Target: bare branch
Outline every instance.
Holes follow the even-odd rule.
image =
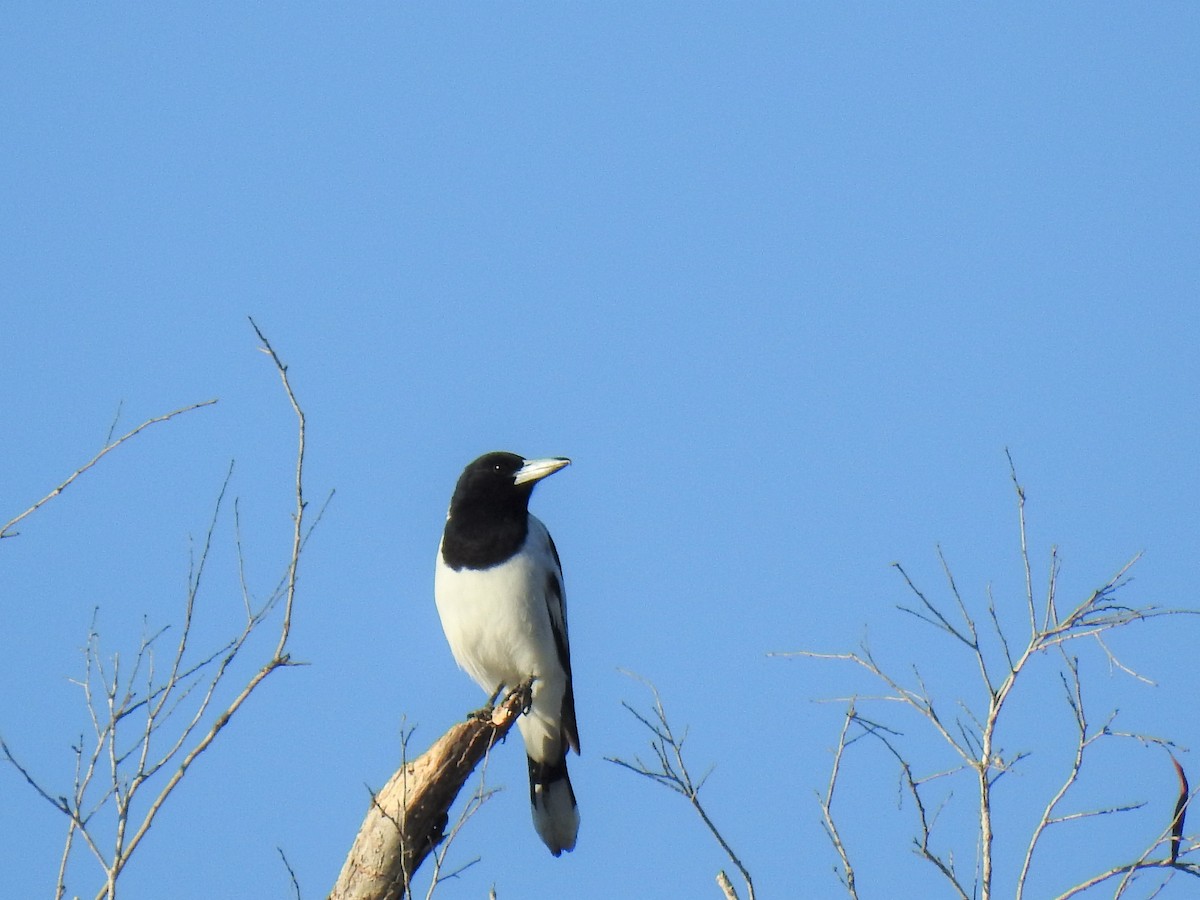
[[[288,874],[291,887],[296,900],[301,900],[301,892],[299,883],[296,875],[282,847],[277,847],[281,860]]]
[[[920,787],[929,780],[915,778],[912,766],[892,741],[890,730],[856,714],[855,721],[869,735],[879,740],[899,764],[904,784],[913,800],[918,816],[920,832],[914,843],[919,855],[934,866],[944,877],[962,900],[970,900],[970,895],[955,871],[952,858],[946,859],[932,849],[933,829],[936,816],[930,819]]]
[[[1089,738],[1087,722],[1082,694],[1082,684],[1079,677],[1077,658],[1064,657],[1070,676],[1061,675],[1066,690],[1067,702],[1073,714],[1076,726],[1075,752],[1067,776],[1055,794],[1046,805],[1027,846],[1017,884],[1016,900],[1022,900],[1033,857],[1039,842],[1048,828],[1062,818],[1055,818],[1055,812],[1067,793],[1078,781],[1083,764],[1085,750],[1094,737]]]
[[[282,658],[290,633],[296,587],[297,571],[305,535],[303,521],[306,504],[303,487],[303,471],[305,459],[306,433],[306,419],[294,393],[288,377],[288,370],[254,320],[250,318],[250,322],[262,345],[262,349],[270,356],[275,365],[298,422],[298,442],[295,471],[295,494],[296,506],[293,518],[294,525],[292,554],[288,570],[285,608],[279,641],[275,653],[276,658]]]
[[[336,883],[328,900],[397,900],[407,894],[412,877],[429,853],[447,838],[448,811],[466,781],[496,743],[506,735],[521,714],[529,708],[532,680],[513,689],[496,708],[471,715],[465,722],[455,725],[413,762],[405,762],[380,791],[372,796],[370,807]],[[477,806],[491,795],[482,788],[471,800]]]
[[[987,591],[987,607],[993,630],[1002,648],[1007,666],[1010,671],[1014,667],[1014,661],[1009,642],[997,614],[995,601],[990,584]]]
[[[1189,863],[1171,863],[1168,859],[1156,860],[1143,859],[1135,862],[1114,867],[1074,886],[1068,890],[1058,895],[1054,900],[1069,900],[1105,882],[1118,877],[1126,878],[1137,871],[1161,869],[1181,873],[1200,878],[1200,866]],[[1124,889],[1123,885],[1118,890],[1117,897]]]
[[[65,797],[52,797],[33,776],[26,767],[17,760],[6,741],[0,736],[0,751],[8,762],[12,765],[36,793],[52,806],[61,812],[71,815],[71,810]]]
[[[1028,551],[1025,515],[1025,491],[1018,478],[1014,462],[1010,450],[1006,446],[1005,453],[1009,466],[1012,484],[1017,496],[1017,501],[1021,557],[1024,570],[1026,594],[1031,634],[1037,633],[1038,628],[1032,577],[1032,569]]]
[[[939,603],[920,589],[902,565],[893,563],[917,603],[898,607],[950,637],[954,646],[967,647],[985,702],[976,706],[961,695],[954,700],[959,710],[953,722],[944,717],[945,704],[937,702],[914,665],[910,676],[898,677],[880,665],[864,642],[856,653],[775,653],[854,663],[887,689],[878,697],[852,697],[835,753],[829,785],[821,802],[825,828],[844,869],[837,875],[852,897],[856,896],[855,874],[833,818],[832,799],[846,753],[857,741],[852,725],[882,743],[899,764],[906,796],[913,798],[917,819],[916,850],[948,880],[960,898],[991,900],[996,862],[994,855],[994,792],[1001,778],[1032,754],[1023,748],[1009,754],[998,743],[1001,723],[1008,720],[1005,711],[1018,683],[1030,682],[1033,657],[1058,650],[1064,663],[1060,674],[1075,727],[1074,756],[1054,795],[1049,798],[1027,842],[1017,881],[1017,899],[1024,898],[1042,839],[1050,828],[1101,816],[1119,815],[1145,806],[1142,802],[1117,803],[1084,810],[1064,811],[1066,797],[1081,780],[1081,774],[1095,742],[1122,737],[1170,748],[1170,742],[1147,735],[1119,732],[1113,727],[1115,712],[1098,728],[1089,722],[1077,658],[1068,654],[1068,643],[1092,637],[1112,668],[1146,684],[1151,681],[1116,658],[1105,638],[1109,631],[1168,615],[1198,615],[1200,611],[1128,604],[1117,598],[1139,556],[1132,557],[1106,583],[1060,614],[1058,595],[1059,556],[1056,548],[1051,551],[1044,599],[1034,597],[1034,576],[1028,548],[1025,513],[1026,494],[1017,477],[1011,454],[1006,453],[1017,501],[1018,534],[1030,633],[1023,647],[1011,642],[989,587],[985,598],[990,631],[986,645],[940,546],[938,552],[950,599]],[[919,778],[896,730],[864,717],[862,709],[870,703],[899,703],[913,709],[962,759],[962,766],[943,775],[971,769],[978,791],[975,809],[978,817],[977,868],[973,881],[955,871],[953,854],[932,850],[936,813],[930,814],[925,788],[936,775]],[[1173,821],[1139,859],[1107,871],[1069,890],[1067,898],[1111,879],[1120,879],[1116,895],[1120,896],[1138,871],[1165,867],[1169,875],[1200,872],[1200,867],[1178,861],[1186,851],[1183,818],[1190,795],[1183,779]],[[1164,844],[1171,852],[1169,859],[1150,858]]]
[[[74,745],[75,771],[71,797],[61,797],[39,784],[0,740],[4,758],[22,774],[33,789],[69,819],[56,885],[56,898],[66,894],[66,872],[73,848],[82,842],[104,870],[104,882],[95,897],[115,898],[117,881],[164,806],[193,763],[206,751],[261,684],[276,669],[296,665],[286,653],[295,601],[299,556],[316,523],[306,523],[303,476],[305,450],[304,415],[287,379],[287,371],[256,325],[255,330],[276,367],[298,422],[292,550],[280,588],[255,611],[247,586],[237,518],[238,571],[246,617],[240,632],[219,648],[198,655],[192,645],[193,627],[223,505],[234,472],[232,463],[222,483],[203,540],[191,560],[182,619],[162,667],[158,652],[168,628],[151,629],[146,622],[135,655],[102,655],[95,612],[84,651],[84,676],[79,681],[95,739]],[[220,708],[217,704],[251,639],[280,597],[285,598],[279,636],[272,656],[254,668],[231,700]],[[149,420],[114,441],[113,436],[120,410],[101,451],[44,498],[0,529],[0,538],[14,535],[13,527],[55,497],[110,452],[150,426],[217,402],[211,399]]]
[[[823,825],[841,862],[841,871],[834,870],[852,900],[858,900],[855,871],[837,825],[833,812],[833,802],[835,791],[841,772],[842,759],[847,746],[847,737],[850,726],[855,719],[855,708],[853,700],[847,709],[834,753],[828,785],[821,801]]]
[[[459,877],[463,872],[480,862],[481,858],[477,856],[448,872],[442,873],[446,859],[458,836],[483,805],[499,792],[499,788],[488,788],[486,779],[492,748],[488,747],[479,768],[478,784],[475,790],[463,806],[454,824],[446,834],[434,856],[434,865],[425,900],[432,900],[434,892],[440,883]],[[410,881],[412,872],[405,872],[406,881]],[[411,885],[405,889],[411,894]],[[405,781],[407,792],[407,775]]]
[[[726,900],[739,900],[737,892],[725,871],[720,869],[716,876],[716,882]]]
[[[925,594],[915,585],[904,568],[900,563],[893,563],[892,567],[899,572],[913,593],[920,601],[925,610],[924,613],[905,606],[898,606],[900,610],[940,629],[972,649],[977,649],[978,645],[973,623],[967,616],[968,631],[964,633],[951,623],[943,614],[939,608],[929,601]],[[953,578],[950,583],[953,587]]]
[[[633,762],[613,757],[605,757],[608,761],[669,788],[685,797],[724,852],[742,876],[745,883],[749,900],[756,900],[752,877],[710,817],[699,798],[699,792],[707,775],[698,782],[694,780],[688,770],[683,753],[683,747],[687,734],[676,735],[669,723],[658,691],[651,682],[632,673],[625,672],[644,684],[651,691],[654,701],[654,722],[627,704],[623,704],[637,720],[653,734],[651,745],[657,759],[657,768],[652,768],[635,757]]]
[[[108,454],[149,427],[164,422],[198,409],[214,405],[218,399],[211,399],[180,408],[168,413],[147,420],[115,441],[111,441],[111,429],[110,439],[94,457],[75,471],[49,493],[12,519],[0,528],[0,539],[15,537],[20,534],[11,530],[19,523],[58,496],[79,477],[92,468]]]

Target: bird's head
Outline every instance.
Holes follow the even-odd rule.
[[[487,506],[497,508],[526,507],[533,489],[537,482],[570,464],[569,459],[559,457],[535,459],[527,459],[510,452],[497,451],[483,455],[466,466],[459,478],[451,504],[452,515],[457,506]]]

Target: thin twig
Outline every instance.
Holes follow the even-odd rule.
[[[847,737],[850,726],[855,719],[855,706],[852,700],[847,709],[834,753],[828,784],[824,795],[821,799],[821,806],[824,828],[841,862],[842,870],[837,873],[851,900],[858,900],[855,871],[833,814],[833,802],[836,788],[841,772],[842,759],[847,746]]]
[[[290,864],[282,847],[276,847],[285,868],[288,874],[293,894],[297,900],[302,900],[300,886],[295,872]]]
[[[688,769],[682,752],[687,733],[678,736],[670,726],[657,688],[649,681],[630,672],[625,672],[643,683],[653,694],[655,722],[639,713],[628,704],[623,704],[628,711],[654,735],[651,745],[657,759],[657,768],[652,768],[635,757],[633,762],[614,757],[605,757],[608,761],[669,788],[685,797],[744,880],[749,900],[755,900],[755,892],[751,875],[710,817],[700,800],[699,793],[708,775],[695,782]]]
[[[12,519],[0,528],[0,539],[15,537],[21,533],[12,531],[16,525],[59,495],[78,478],[93,467],[108,454],[149,427],[169,420],[192,411],[213,405],[219,401],[211,399],[180,408],[168,413],[147,420],[115,441],[110,441],[91,459],[75,471],[49,493]]]
[[[1020,551],[1025,579],[1025,594],[1028,606],[1030,629],[1031,634],[1036,634],[1038,626],[1032,578],[1032,569],[1028,549],[1026,534],[1025,507],[1026,496],[1025,491],[1018,478],[1014,462],[1009,448],[1005,447],[1005,455],[1009,465],[1009,470],[1012,484],[1017,496],[1020,543]]]
[[[295,471],[295,495],[296,505],[293,517],[293,547],[288,571],[286,600],[280,636],[275,653],[277,659],[282,658],[290,634],[296,587],[297,572],[304,538],[304,528],[303,521],[306,504],[303,487],[303,473],[306,443],[306,421],[304,413],[297,400],[289,380],[287,367],[281,360],[268,340],[251,317],[250,322],[262,345],[262,349],[272,358],[298,422],[297,430],[298,440]]]
[[[442,870],[451,847],[465,826],[501,788],[487,788],[486,778],[493,748],[489,747],[480,765],[477,786],[462,808],[454,824],[445,835],[443,840],[434,856],[434,862],[429,886],[426,895],[426,900],[431,900],[438,885],[445,881],[459,877],[461,873],[480,862],[481,857],[475,857],[455,869],[443,874]]]

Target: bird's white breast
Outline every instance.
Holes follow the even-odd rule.
[[[529,533],[522,551],[500,564],[485,570],[451,569],[439,560],[435,577],[435,600],[445,634],[457,662],[486,692],[493,692],[501,683],[512,687],[532,674],[561,697],[564,682],[547,609],[547,573],[558,569],[551,553],[548,535],[543,525],[531,515]]]

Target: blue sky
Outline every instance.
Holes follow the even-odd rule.
[[[890,563],[899,560],[931,594],[942,588],[938,544],[973,603],[991,586],[1001,611],[1019,618],[1024,602],[1007,446],[1029,493],[1029,540],[1041,585],[1051,544],[1061,547],[1063,596],[1083,597],[1141,550],[1129,602],[1196,607],[1200,237],[1198,10],[1187,4],[1112,6],[666,5],[119,7],[23,4],[8,9],[0,36],[0,273],[5,283],[0,520],[39,498],[100,448],[119,408],[123,426],[214,396],[220,403],[149,431],[113,455],[0,544],[0,732],[48,785],[70,788],[72,742],[89,726],[75,679],[94,607],[106,650],[129,660],[144,627],[179,623],[189,564],[231,460],[251,590],[267,593],[287,561],[293,433],[289,407],[246,319],[252,314],[286,361],[309,420],[309,497],[337,493],[305,556],[291,652],[312,665],[275,674],[190,775],[128,871],[125,897],[287,897],[283,847],[308,898],[328,891],[375,787],[395,768],[406,722],[422,747],[481,700],[444,645],[432,601],[432,560],[453,481],[466,461],[491,448],[575,459],[533,498],[564,556],[583,754],[571,767],[583,818],[577,852],[551,860],[529,826],[522,753],[504,746],[490,772],[503,791],[461,837],[453,858],[483,860],[439,892],[452,896],[714,896],[713,873],[726,863],[681,801],[603,760],[644,752],[644,736],[619,704],[647,700],[621,668],[652,678],[688,741],[712,811],[768,896],[840,896],[813,792],[825,785],[842,708],[809,702],[871,688],[838,666],[767,657],[769,650],[852,650],[863,637],[901,672],[913,663],[950,694],[974,675],[955,647],[894,609],[909,598]],[[1146,811],[1065,831],[1039,895],[1136,856],[1167,820],[1174,777],[1162,751],[1124,744],[1099,756],[1080,807],[1147,799]],[[1159,684],[1140,686],[1082,647],[1098,716],[1118,706],[1125,726],[1200,747],[1191,701],[1197,623],[1185,618],[1134,627],[1114,642],[1122,660]],[[936,873],[909,853],[910,808],[897,809],[896,768],[876,747],[854,757],[845,815],[867,895],[933,897]],[[1060,771],[1068,713],[1051,661],[1017,697],[1007,748],[1032,750],[1003,807],[1001,893],[1012,892],[1012,855]],[[8,768],[0,769],[1,896],[49,895],[64,822]],[[201,633],[215,641],[240,615],[232,517],[220,518]],[[81,857],[68,889],[94,894],[96,871]],[[940,759],[906,722],[919,759]]]

